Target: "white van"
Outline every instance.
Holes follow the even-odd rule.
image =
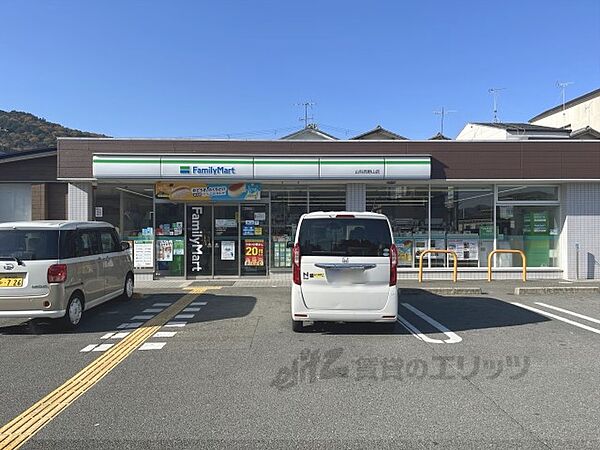
[[[114,227],[106,222],[31,221],[0,224],[0,318],[53,318],[62,320],[64,328],[74,328],[80,323],[84,311],[120,295],[129,300],[133,295],[134,281],[132,261],[128,251],[129,245],[121,242]]]
[[[292,329],[297,332],[302,331],[306,322],[332,321],[353,322],[380,322],[394,325],[397,317],[397,253],[388,219],[385,215],[367,212],[314,212],[303,215],[300,219],[293,247],[292,257],[293,279],[291,301]]]

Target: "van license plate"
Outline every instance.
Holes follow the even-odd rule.
[[[0,277],[0,288],[5,287],[22,287],[23,285],[23,278],[21,277]]]

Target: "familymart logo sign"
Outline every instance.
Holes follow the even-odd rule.
[[[189,174],[200,175],[216,176],[227,175],[235,175],[236,171],[235,167],[227,166],[197,166],[183,165],[179,167],[179,173],[182,175],[191,175]]]

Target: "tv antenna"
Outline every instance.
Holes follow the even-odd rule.
[[[574,84],[575,83],[571,81],[563,82],[556,81],[556,87],[562,90],[562,103],[563,117],[565,114],[565,109],[566,111],[565,105],[566,101],[565,103],[566,88],[570,85]]]
[[[308,113],[309,107],[312,113],[312,107],[317,104],[316,103],[308,101],[307,102],[297,103],[296,106],[302,106],[304,109],[304,117],[300,117],[299,120],[304,123],[304,128],[308,128],[309,124],[309,120],[314,120],[314,117],[309,117]]]
[[[489,88],[488,91],[493,97],[493,122],[495,123],[499,123],[498,112],[498,96],[500,92],[501,91],[507,89],[505,88]]]
[[[458,111],[454,110],[447,110],[442,106],[440,110],[436,111],[433,111],[434,114],[439,115],[440,115],[440,134],[443,135],[444,133],[444,120],[445,116],[451,113],[455,113]]]

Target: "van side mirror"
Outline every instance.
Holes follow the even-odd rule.
[[[121,250],[124,251],[129,250],[130,248],[130,243],[128,242],[122,241],[121,244]]]
[[[293,248],[294,246],[294,242],[292,241],[287,241],[287,248]]]

